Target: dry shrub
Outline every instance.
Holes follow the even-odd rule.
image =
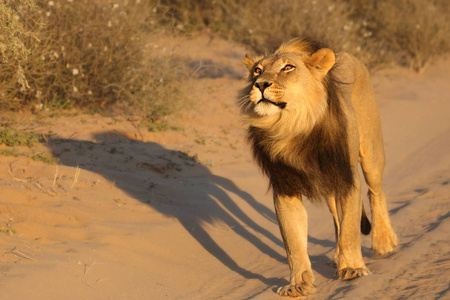
[[[347,51],[356,55],[370,66],[375,57],[367,50],[367,39],[370,35],[364,31],[360,22],[356,22],[354,17],[355,9],[345,0],[306,0],[302,1],[280,0],[225,0],[207,1],[197,0],[186,2],[179,0],[162,0],[161,5],[165,5],[168,15],[172,16],[172,20],[178,20],[178,23],[174,22],[175,28],[195,28],[210,31],[219,32],[224,36],[249,46],[257,53],[267,53],[277,48],[281,43],[293,38],[301,36],[319,40],[328,45],[336,51]]]
[[[174,27],[183,28],[201,28],[219,32],[228,37],[252,47],[255,51],[260,52],[273,50],[283,42],[298,36],[305,36],[321,40],[339,50],[355,51],[360,39],[356,33],[358,29],[349,17],[353,11],[344,0],[337,0],[333,1],[325,0],[296,1],[286,0],[228,0],[206,1],[198,0],[189,2],[178,0],[166,0],[160,2],[167,7],[168,14],[180,22]]]
[[[305,36],[322,41],[336,49],[341,50],[350,50],[354,51],[358,42],[353,23],[348,17],[350,13],[346,4],[342,1],[328,1],[324,0],[308,1],[297,1],[281,0],[275,1],[264,0],[260,1],[246,1],[243,9],[238,9],[238,14],[233,17],[233,23],[241,19],[238,30],[235,34],[235,39],[240,39],[247,44],[260,51],[262,49],[272,50],[280,45],[281,43],[298,36]],[[335,33],[339,30],[339,34]]]
[[[0,4],[0,109],[17,109],[31,105],[37,109],[81,107],[99,108],[117,105],[126,110],[138,111],[153,121],[176,110],[184,100],[181,96],[179,80],[185,75],[183,69],[186,64],[170,56],[156,57],[147,46],[149,39],[165,28],[168,34],[191,34],[197,31],[218,32],[224,36],[250,46],[257,52],[266,52],[275,48],[281,43],[294,37],[305,36],[324,41],[337,51],[347,51],[357,56],[371,67],[392,61],[420,71],[428,65],[433,58],[450,50],[450,8],[447,0],[401,0],[397,1],[379,0],[306,0],[302,1],[280,0],[217,0],[213,1],[195,0],[190,1],[174,0],[71,0],[59,1],[37,0],[35,8],[32,0],[4,0]]]
[[[188,98],[184,95],[182,87],[183,78],[186,78],[188,70],[186,66],[186,62],[176,57],[170,56],[152,57],[145,63],[145,72],[152,75],[140,79],[143,80],[141,93],[141,97],[130,97],[129,105],[140,112],[146,119],[152,123],[157,122],[165,116],[172,114],[180,109],[188,102]]]
[[[448,0],[401,0],[397,1],[383,0],[335,0],[331,1],[323,0],[299,1],[280,0],[274,1],[262,0],[260,1],[248,1],[242,4],[233,19],[234,23],[240,24],[241,30],[234,38],[240,39],[259,50],[265,45],[270,49],[295,36],[307,36],[324,41],[337,51],[348,51],[361,59],[372,68],[391,62],[408,66],[419,73],[436,57],[448,52],[450,48],[450,6]]]
[[[191,1],[173,0],[161,0],[161,6],[165,6],[174,26],[180,30],[192,28],[209,30],[221,32],[225,36],[250,46],[257,52],[266,52],[272,50],[285,41],[298,36],[306,36],[323,41],[337,51],[347,51],[358,57],[371,67],[374,67],[393,62],[409,66],[416,71],[421,71],[433,58],[449,51],[450,37],[450,6],[448,0],[400,0],[396,1],[386,0],[305,0],[301,1],[283,0],[221,0],[211,1],[195,0]]]
[[[402,0],[396,1],[382,0],[362,1],[352,0],[352,4],[355,9],[354,18],[365,25],[366,30],[372,34],[368,41],[369,51],[378,57],[389,56],[398,64],[408,66],[417,72],[423,71],[435,57],[447,53],[450,49],[450,6],[448,0]]]
[[[26,18],[23,23],[26,30],[32,32],[37,39],[25,38],[25,45],[29,50],[29,55],[23,64],[23,73],[28,82],[27,88],[20,86],[12,64],[3,64],[0,70],[2,77],[0,83],[0,107],[16,109],[31,104],[37,109],[48,108],[69,108],[73,106],[95,108],[110,106],[114,104],[141,112],[145,112],[148,117],[156,119],[173,111],[180,99],[175,83],[181,74],[168,68],[174,58],[168,57],[150,60],[147,46],[148,38],[158,30],[160,14],[157,10],[154,1],[98,0],[55,1],[37,0],[38,9],[24,11]]]
[[[23,65],[30,53],[29,49],[25,46],[25,40],[32,38],[36,39],[32,32],[25,28],[21,19],[25,19],[25,24],[30,18],[23,11],[36,6],[33,0],[26,0],[16,1],[12,0],[10,1],[2,1],[0,4],[0,53],[1,57],[0,72],[0,98],[11,92],[15,92],[19,90],[24,90],[29,87],[26,78],[24,74]],[[9,90],[11,78],[15,87],[13,91]],[[15,100],[12,96],[10,100]],[[0,105],[4,102],[0,100]]]
[[[3,62],[8,62],[9,59],[13,59],[15,63],[19,64],[21,60],[25,60],[29,52],[25,46],[23,41],[26,36],[32,35],[31,33],[26,31],[20,21],[21,8],[26,7],[35,7],[35,2],[32,0],[21,0],[17,1],[11,0],[9,1],[2,1],[0,4],[0,52]]]

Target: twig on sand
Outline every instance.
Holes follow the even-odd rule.
[[[47,190],[43,188],[41,184],[37,181],[34,184],[34,186],[38,188],[42,192],[54,197],[55,195],[56,197],[56,193],[53,191],[49,189]]]
[[[74,180],[71,186],[71,188],[72,190],[75,185],[77,183],[80,172],[80,168],[77,166],[75,171]]]
[[[18,250],[17,247],[14,247],[12,250],[4,252],[6,254],[11,253],[23,258],[28,259],[32,261],[38,261],[29,256]]]
[[[75,139],[73,138],[78,135],[78,132],[75,132],[72,134],[66,139],[67,141]]]
[[[94,287],[86,282],[83,282],[84,284],[93,289],[96,289]]]
[[[95,281],[95,283],[99,283],[104,281],[108,279],[109,278],[99,278],[99,279]]]
[[[10,168],[8,170],[9,173],[13,179],[13,180],[25,183],[29,183],[25,180],[21,179],[14,176],[12,172],[12,166],[10,163]]]
[[[137,132],[139,135],[141,141],[144,142],[144,137],[138,125],[137,125],[130,119],[128,119],[128,120],[137,131]],[[135,132],[135,137],[137,137],[137,135]]]
[[[41,131],[41,135],[44,140],[46,144],[47,147],[48,145],[48,140],[47,136],[43,133]]]
[[[94,261],[91,265],[85,264],[84,265],[85,269],[84,270],[84,275],[85,275],[89,272],[92,267],[92,266],[96,264],[96,261]]]
[[[56,165],[56,168],[54,178],[53,183],[52,187],[53,185],[53,189],[55,192],[56,188],[56,184],[58,172],[58,165]]]

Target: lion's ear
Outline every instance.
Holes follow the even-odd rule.
[[[320,74],[323,78],[334,65],[335,63],[335,55],[333,51],[327,48],[322,48],[311,55],[305,62],[308,67],[312,68],[316,72]]]
[[[254,58],[251,57],[246,54],[244,58],[243,57],[243,62],[246,67],[250,72],[253,67],[255,63],[256,62]]]

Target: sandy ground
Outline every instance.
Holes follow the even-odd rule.
[[[193,100],[194,109],[178,118],[181,129],[167,132],[148,132],[125,118],[82,115],[38,118],[24,114],[16,116],[16,126],[44,134],[49,139],[43,150],[60,158],[60,165],[48,165],[23,157],[0,157],[0,279],[1,299],[281,299],[274,292],[276,286],[286,284],[289,272],[266,181],[252,161],[244,130],[234,103],[237,91],[244,86],[241,62],[245,49],[217,39],[200,38],[193,41],[167,41],[154,47],[164,52],[180,54],[200,65],[199,79],[190,81],[189,97]],[[316,277],[317,290],[313,299],[450,299],[450,257],[449,246],[450,214],[450,60],[444,60],[428,69],[423,76],[403,70],[390,70],[377,73],[373,78],[383,122],[387,160],[385,175],[385,189],[393,225],[400,239],[398,251],[386,257],[377,257],[370,248],[370,237],[363,237],[363,256],[373,275],[348,282],[339,281],[331,264],[334,247],[334,232],[331,216],[325,206],[307,204],[309,216],[309,251]]]

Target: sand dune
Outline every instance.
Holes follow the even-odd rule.
[[[252,161],[234,99],[243,82],[244,69],[239,62],[246,50],[221,40],[198,39],[192,40],[164,41],[162,48],[185,56],[203,66],[199,79],[192,79],[192,97],[196,99],[194,110],[181,117],[183,130],[157,133],[137,129],[131,121],[121,118],[81,115],[37,120],[30,117],[26,125],[49,137],[47,150],[60,158],[60,166],[46,165],[27,158],[0,157],[0,227],[14,229],[2,235],[0,266],[2,299],[281,299],[273,292],[277,285],[286,284],[289,272],[266,181]],[[450,60],[444,60],[429,68],[422,76],[398,69],[379,72],[373,78],[382,116],[387,160],[384,179],[393,225],[400,239],[398,251],[386,257],[377,257],[370,248],[370,237],[363,237],[363,256],[373,275],[348,282],[338,281],[331,263],[334,247],[334,233],[331,216],[325,206],[307,205],[309,216],[309,251],[316,276],[317,291],[313,299],[450,299],[450,248],[448,234],[450,227],[450,100]]]

